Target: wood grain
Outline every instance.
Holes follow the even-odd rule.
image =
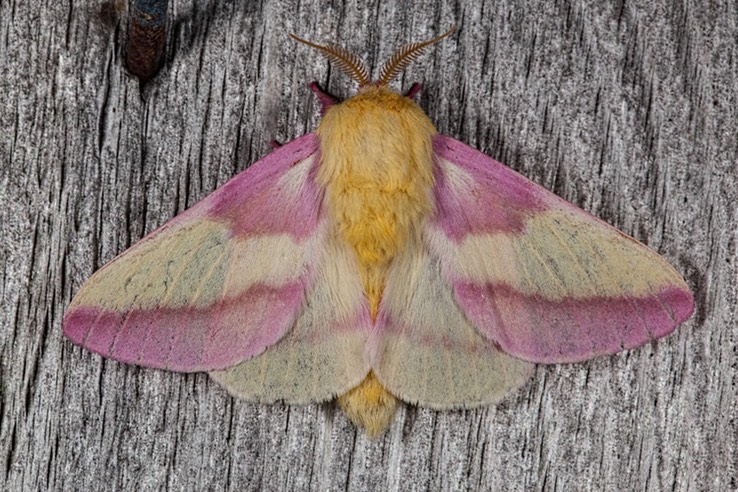
[[[161,73],[145,90],[121,68],[126,27],[97,2],[43,2],[39,0],[0,1],[0,290],[0,490],[630,490],[719,491],[738,489],[738,346],[736,273],[738,180],[738,8],[734,2],[669,1],[421,1],[403,7],[393,2],[172,0],[167,60]],[[672,336],[636,350],[576,365],[538,366],[533,381],[498,406],[473,411],[437,412],[405,406],[387,434],[373,442],[360,435],[333,406],[264,406],[235,401],[203,374],[183,375],[139,368],[101,359],[72,345],[60,335],[62,314],[74,293],[94,270],[269,151],[271,140],[289,141],[316,126],[318,104],[305,85],[315,79],[337,95],[350,95],[353,85],[314,52],[287,39],[290,32],[321,42],[338,41],[376,68],[398,45],[438,35],[454,23],[460,31],[409,68],[395,87],[424,82],[419,101],[442,132],[471,144],[655,248],[683,273],[696,292],[697,314]]]

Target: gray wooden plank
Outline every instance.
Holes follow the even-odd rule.
[[[668,1],[415,1],[411,7],[378,0],[366,2],[172,0],[169,55],[163,71],[143,94],[120,65],[126,26],[99,21],[100,3],[2,0],[0,4],[0,250],[0,415],[0,489],[9,490],[729,490],[738,488],[736,270],[738,90],[738,7],[732,2]],[[72,295],[95,269],[269,151],[271,140],[287,141],[315,128],[318,105],[304,85],[315,79],[340,96],[349,95],[354,87],[316,54],[285,37],[290,31],[317,41],[337,41],[376,66],[401,44],[440,33],[454,23],[461,29],[409,68],[395,87],[424,82],[419,101],[441,131],[471,144],[657,249],[689,279],[699,303],[695,317],[671,336],[646,347],[580,364],[538,367],[532,381],[497,407],[447,413],[405,406],[388,432],[375,442],[364,438],[332,405],[264,406],[233,400],[205,376],[173,374],[106,361],[75,347],[61,337],[61,316]]]

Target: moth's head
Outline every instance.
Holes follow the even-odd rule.
[[[408,44],[399,49],[385,62],[380,71],[379,79],[371,82],[366,66],[358,56],[341,47],[332,44],[326,45],[319,45],[290,34],[291,38],[318,50],[348,76],[358,83],[359,93],[378,88],[384,88],[406,68],[410,63],[418,58],[426,48],[438,42],[452,34],[457,28],[453,27],[440,36],[427,41]],[[413,97],[419,88],[417,84],[410,89],[408,97]]]

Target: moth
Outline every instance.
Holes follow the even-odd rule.
[[[383,67],[379,80],[371,83],[364,63],[343,48],[296,39],[318,49],[359,84],[358,93],[341,103],[312,84],[321,101],[323,115],[317,130],[280,147],[104,266],[82,287],[65,313],[63,334],[86,349],[123,362],[181,372],[206,371],[232,395],[252,401],[304,404],[335,399],[349,418],[373,437],[383,432],[392,422],[399,400],[435,409],[469,408],[496,403],[530,377],[534,363],[575,362],[632,348],[668,334],[693,314],[693,297],[683,278],[654,251],[464,143],[438,133],[429,119],[413,100],[417,83],[406,97],[389,89],[387,84],[427,47],[449,35],[451,31],[434,39],[402,47]]]

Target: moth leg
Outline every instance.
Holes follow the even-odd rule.
[[[321,116],[325,114],[328,108],[340,102],[337,98],[331,95],[326,92],[314,81],[309,84],[308,86],[312,92],[316,95],[321,105]]]
[[[414,99],[417,94],[422,90],[422,84],[418,83],[413,83],[413,84],[404,96],[410,99]]]

